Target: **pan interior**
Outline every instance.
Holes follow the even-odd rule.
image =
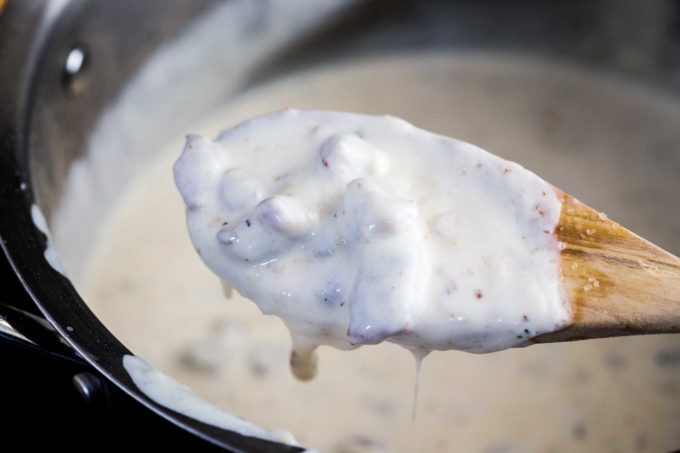
[[[130,177],[116,188],[117,198],[98,212],[100,222],[85,247],[68,247],[79,221],[77,197],[65,199],[54,223],[55,238],[81,294],[98,317],[132,350],[224,409],[270,429],[286,428],[303,444],[328,451],[441,451],[458,448],[475,451],[669,450],[679,445],[680,344],[675,336],[625,338],[539,346],[480,356],[453,352],[432,354],[423,365],[417,421],[410,420],[415,367],[409,353],[392,345],[366,347],[350,353],[322,347],[320,376],[310,383],[298,383],[289,373],[287,363],[290,340],[278,319],[261,315],[253,304],[237,296],[226,301],[217,280],[201,263],[186,234],[182,201],[173,187],[171,165],[183,146],[183,134],[193,132],[210,136],[247,118],[286,107],[342,110],[400,116],[420,127],[475,143],[501,156],[516,161],[670,251],[680,254],[680,211],[676,210],[680,163],[680,106],[647,90],[576,68],[512,54],[430,52],[380,55],[345,60],[295,72],[258,85],[224,101],[201,120],[173,126],[178,136],[150,150],[129,169]],[[111,152],[112,173],[132,135],[149,133],[142,120],[124,130],[114,121],[91,137],[90,157],[102,146]],[[134,110],[139,99],[128,99],[127,109]],[[98,186],[89,185],[90,197],[97,197]]]

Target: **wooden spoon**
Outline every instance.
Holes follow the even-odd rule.
[[[680,259],[638,236],[567,194],[561,193],[563,203],[559,222],[554,232],[562,243],[560,259],[563,288],[573,311],[572,323],[563,329],[533,337],[532,342],[541,343],[629,335],[680,332]]]

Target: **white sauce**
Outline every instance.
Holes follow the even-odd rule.
[[[79,210],[82,198],[63,198],[71,209],[57,209],[50,225],[56,245],[78,289],[94,312],[122,342],[156,368],[189,386],[201,397],[220,408],[272,431],[281,426],[291,431],[301,443],[332,453],[362,452],[467,451],[483,452],[668,451],[680,445],[679,364],[671,359],[679,347],[677,335],[656,335],[543,345],[482,355],[434,351],[423,363],[416,423],[411,420],[414,374],[412,354],[390,342],[347,352],[324,346],[317,351],[323,367],[314,381],[299,382],[288,370],[289,333],[278,317],[262,315],[255,304],[236,293],[226,302],[218,280],[205,267],[191,245],[183,222],[184,206],[172,181],[172,165],[184,142],[184,134],[161,146],[129,141],[161,130],[145,121],[124,128],[119,121],[107,121],[88,151],[90,157],[125,148],[124,165],[135,155],[159,154],[149,166],[139,166],[131,184],[117,171],[98,172],[96,182],[107,178],[118,185],[119,202],[104,198],[105,215],[99,219]],[[666,209],[678,192],[677,172],[655,153],[657,143],[677,144],[680,110],[666,98],[657,98],[588,74],[524,59],[471,55],[416,54],[349,60],[327,67],[318,67],[264,84],[228,102],[203,119],[173,129],[215,137],[223,127],[286,105],[381,114],[389,111],[440,133],[461,138],[529,166],[539,173],[673,251],[679,216]],[[143,112],[148,119],[163,117],[168,104],[147,96],[126,96],[109,119]],[[82,232],[82,218],[97,220],[97,240],[89,242]],[[107,187],[73,180],[72,188],[88,187],[98,201]],[[178,104],[196,83],[177,90],[162,90],[163,99],[180,97]],[[174,52],[175,59],[187,61],[193,54]],[[201,75],[212,66],[202,66],[194,75]]]
[[[335,112],[285,110],[248,121],[220,134],[215,142],[197,135],[188,135],[185,150],[175,165],[175,180],[187,207],[187,223],[193,244],[207,266],[242,294],[256,302],[264,313],[280,316],[292,332],[299,353],[292,356],[293,368],[306,368],[301,377],[312,377],[314,365],[311,353],[317,345],[326,344],[343,349],[389,341],[408,347],[443,350],[456,349],[477,353],[497,351],[525,343],[530,337],[562,327],[571,316],[561,297],[558,266],[559,245],[553,234],[562,206],[554,187],[519,165],[500,158],[470,144],[421,130],[400,119]]]
[[[65,268],[60,259],[53,245],[50,233],[44,215],[38,205],[34,204],[31,207],[31,216],[34,224],[42,233],[46,235],[46,248],[43,255],[47,263],[55,270],[64,276],[68,278]]]
[[[121,188],[141,166],[148,164],[155,152],[159,149],[189,122],[220,104],[244,84],[254,68],[301,37],[312,32],[321,23],[351,7],[357,0],[278,0],[262,1],[237,0],[216,3],[182,33],[155,52],[124,89],[114,104],[104,112],[88,140],[88,152],[83,159],[75,161],[69,171],[62,198],[65,202],[59,206],[59,216],[76,220],[65,223],[55,222],[53,229],[56,244],[70,244],[59,251],[68,270],[75,275],[83,271],[81,257],[88,253],[89,243],[96,238],[98,223],[121,192]],[[210,69],[196,71],[210,61]]]
[[[240,418],[223,411],[217,407],[200,398],[188,387],[178,382],[171,377],[151,367],[142,359],[136,356],[126,355],[123,359],[123,365],[137,387],[152,400],[163,406],[208,424],[233,431],[242,435],[298,445],[291,433],[278,429],[276,433],[270,433]]]

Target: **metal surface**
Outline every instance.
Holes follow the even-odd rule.
[[[69,167],[84,150],[88,135],[105,109],[148,56],[215,2],[207,0],[191,2],[151,0],[143,2],[128,0],[116,2],[75,0],[9,1],[0,17],[0,216],[0,246],[10,260],[12,268],[42,314],[69,343],[102,374],[157,413],[189,431],[227,449],[238,451],[294,451],[298,449],[242,436],[204,424],[156,405],[137,389],[122,366],[122,356],[130,353],[88,309],[69,280],[51,268],[43,258],[47,238],[32,224],[30,206],[37,201],[49,218],[59,199]],[[250,87],[291,70],[349,56],[431,49],[485,49],[515,51],[583,64],[615,73],[620,77],[637,80],[676,96],[680,90],[680,7],[678,2],[606,1],[587,2],[497,1],[402,1],[370,1],[258,66],[245,85]]]
[[[122,356],[131,353],[96,318],[78,295],[70,281],[50,267],[43,257],[47,238],[32,223],[29,206],[36,200],[47,214],[55,204],[70,162],[76,157],[97,117],[131,75],[151,52],[207,7],[212,2],[150,1],[142,3],[134,1],[116,2],[48,1],[10,2],[0,19],[0,59],[2,66],[0,77],[0,216],[0,244],[14,271],[44,316],[70,344],[101,373],[152,410],[198,436],[232,451],[296,451],[300,449],[244,436],[208,425],[161,407],[138,390],[123,367]],[[93,65],[84,84],[97,84],[73,99],[69,89],[63,89],[63,62],[75,43],[87,43],[88,48],[97,50],[107,64]],[[142,36],[121,29],[121,24],[140,27]]]
[[[29,342],[32,342],[17,330],[15,330],[12,326],[4,317],[0,315],[0,333],[5,334],[17,339]]]

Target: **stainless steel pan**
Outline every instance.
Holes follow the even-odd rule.
[[[122,366],[122,356],[132,353],[112,335],[88,308],[71,282],[44,261],[47,237],[33,223],[30,207],[37,202],[49,221],[62,195],[65,178],[73,162],[82,156],[90,132],[130,80],[163,45],[192,26],[220,2],[210,1],[123,0],[115,2],[100,0],[9,0],[0,16],[0,246],[35,306],[23,306],[20,310],[44,317],[61,337],[104,376],[159,415],[217,445],[236,451],[296,451],[300,449],[243,436],[207,425],[157,405],[137,389]],[[214,88],[217,100],[297,68],[352,56],[425,50],[513,52],[585,66],[648,85],[676,100],[680,91],[680,5],[676,2],[608,1],[579,2],[561,1],[373,1],[344,1],[319,15],[311,25],[249,62],[247,69],[231,62],[236,78]],[[233,8],[234,15],[248,11],[239,45],[248,45],[275,22],[291,18],[271,16],[271,2],[253,0],[248,8]],[[211,107],[206,98],[180,120],[188,120]],[[177,81],[177,89],[191,86],[192,80],[186,75]],[[36,332],[25,323],[21,329],[26,336],[35,338]],[[224,46],[238,45],[225,40]]]

